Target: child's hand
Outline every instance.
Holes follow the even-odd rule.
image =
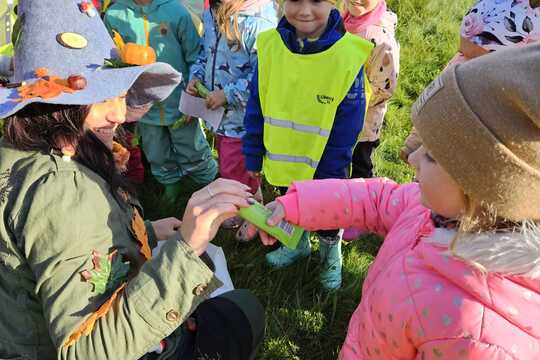
[[[153,228],[155,233],[158,240],[166,240],[168,239],[177,232],[182,223],[178,218],[171,217],[166,218],[151,222]]]
[[[272,215],[267,219],[267,224],[273,226],[277,225],[279,222],[285,218],[285,210],[282,205],[282,204],[277,201],[273,201],[265,206],[272,211]],[[264,245],[269,246],[275,244],[278,240],[272,237],[263,231],[257,228],[253,225],[249,224],[246,230],[247,238],[253,238],[256,231],[258,231],[260,236],[261,241]]]
[[[193,96],[197,96],[198,94],[198,92],[196,88],[196,83],[200,80],[196,79],[191,79],[193,80],[190,80],[186,88],[186,92],[191,95]]]
[[[207,98],[206,100],[207,108],[212,109],[210,110],[215,110],[221,106],[225,105],[226,103],[226,99],[225,94],[223,90],[216,90],[209,93]]]

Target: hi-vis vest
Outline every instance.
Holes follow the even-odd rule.
[[[264,144],[266,151],[263,161],[263,170],[268,183],[277,186],[288,186],[294,181],[313,179],[316,170],[328,140],[333,124],[338,106],[346,96],[362,67],[367,60],[373,47],[370,42],[348,33],[325,51],[313,54],[296,54],[291,52],[283,42],[277,30],[273,29],[262,33],[257,37],[258,61],[258,81],[260,101],[264,122]],[[364,89],[370,89],[366,79]],[[369,94],[366,94],[366,105]]]

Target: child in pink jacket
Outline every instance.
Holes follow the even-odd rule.
[[[361,301],[351,320],[339,359],[441,359],[540,360],[540,103],[537,97],[540,86],[540,43],[483,57],[450,68],[428,87],[413,106],[412,119],[423,140],[423,146],[410,155],[409,160],[416,170],[417,183],[400,185],[386,179],[320,180],[294,183],[289,192],[274,203],[274,213],[269,223],[274,223],[282,218],[310,230],[355,226],[384,236],[385,240],[364,282]],[[274,241],[261,233],[263,244]]]

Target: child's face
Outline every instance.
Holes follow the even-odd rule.
[[[288,22],[295,27],[297,36],[300,38],[318,38],[323,33],[326,28],[330,12],[334,7],[330,2],[318,0],[286,0],[284,3],[284,14]]]
[[[416,173],[416,177],[420,187],[422,204],[436,213],[442,216],[452,219],[458,218],[465,211],[466,201],[465,196],[461,188],[455,181],[431,156],[425,147],[422,146],[417,150],[408,156],[409,163],[414,166]]]
[[[370,12],[375,9],[375,8],[381,0],[345,0],[345,5],[347,9],[350,14],[356,17],[364,15]]]

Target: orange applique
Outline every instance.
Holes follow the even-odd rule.
[[[63,347],[68,347],[75,343],[83,335],[88,336],[92,331],[97,320],[106,315],[107,313],[112,307],[115,301],[124,289],[127,283],[123,283],[118,289],[116,289],[109,299],[103,304],[83,322],[79,328],[73,332],[65,342]]]
[[[20,98],[15,101],[21,102],[36,97],[40,97],[44,99],[53,98],[58,96],[62,94],[62,92],[71,93],[75,91],[69,87],[67,80],[54,76],[50,76],[46,79],[42,78],[29,85],[24,85],[17,88]]]
[[[44,67],[40,67],[35,70],[35,76],[39,78],[40,78],[44,77],[48,75],[48,68]]]
[[[152,256],[151,249],[148,242],[148,237],[144,221],[141,216],[137,208],[135,206],[133,209],[132,228],[138,242],[140,246],[140,252],[148,261]]]
[[[127,164],[129,160],[130,156],[130,152],[127,149],[117,142],[113,142],[112,152],[116,167],[117,168],[119,172],[123,173],[127,171]]]

